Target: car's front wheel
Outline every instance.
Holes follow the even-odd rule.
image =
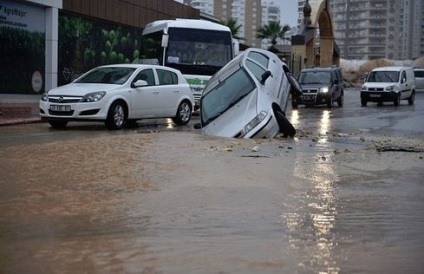
[[[399,106],[400,104],[400,92],[395,96],[394,100],[394,104],[395,106]]]
[[[275,111],[275,116],[278,123],[280,132],[284,134],[282,135],[293,137],[296,133],[296,131],[293,125],[292,125],[281,111]]]
[[[296,99],[297,98],[292,97],[294,96],[293,94],[292,96],[291,104],[293,109],[297,109],[298,107],[298,103]]]
[[[366,107],[367,105],[367,100],[362,98],[361,101],[361,103],[362,107]]]
[[[109,110],[107,118],[105,122],[105,125],[107,129],[112,130],[118,130],[123,128],[125,124],[126,116],[126,109],[124,103],[120,101],[117,101],[112,104]]]
[[[332,93],[329,98],[327,100],[327,108],[332,108],[334,103],[334,99]]]
[[[186,100],[183,100],[178,107],[177,112],[174,118],[173,117],[173,122],[178,125],[184,125],[188,123],[190,121],[192,113],[192,108],[190,103]]]
[[[65,128],[68,122],[69,121],[63,120],[48,120],[48,121],[52,128],[56,128],[61,129]]]

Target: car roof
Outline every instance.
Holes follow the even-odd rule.
[[[96,67],[94,68],[112,67],[132,68],[138,69],[139,68],[157,68],[164,69],[172,71],[180,72],[179,70],[172,68],[158,65],[148,64],[131,64],[124,63],[120,64],[114,64],[104,65]]]
[[[333,66],[331,67],[318,67],[306,68],[302,69],[301,73],[302,72],[315,71],[325,71],[340,70],[340,67]]]
[[[403,69],[412,69],[412,67],[402,66],[387,66],[385,67],[379,67],[372,70],[373,71],[399,71]]]

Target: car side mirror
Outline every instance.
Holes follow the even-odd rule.
[[[271,72],[272,71],[267,71],[262,74],[260,83],[263,85],[264,85],[267,79],[272,75]]]
[[[302,88],[300,84],[297,80],[292,74],[288,73],[287,76],[289,82],[291,87],[290,88],[290,92],[293,96],[298,97],[302,95]]]
[[[201,129],[202,128],[201,123],[195,123],[194,125],[194,129]]]
[[[132,87],[135,88],[145,86],[149,85],[148,84],[146,81],[142,80],[138,80],[132,84]]]

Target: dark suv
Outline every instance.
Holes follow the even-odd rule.
[[[344,91],[343,76],[340,67],[334,66],[330,67],[324,67],[306,68],[301,71],[298,78],[299,82],[302,87],[302,95],[298,96],[299,97],[292,96],[292,107],[295,109],[301,104],[308,106],[326,104],[328,108],[332,107],[335,101],[337,101],[338,106],[342,108],[343,104]]]

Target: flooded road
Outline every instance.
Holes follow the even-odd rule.
[[[0,273],[423,273],[424,269],[424,159],[423,115],[424,95],[417,98],[416,105],[401,104],[395,112],[392,105],[360,107],[359,100],[353,92],[346,95],[344,108],[301,108],[289,112],[288,117],[299,131],[295,139],[278,138],[270,140],[244,140],[209,137],[189,128],[175,129],[159,123],[141,124],[139,128],[116,132],[105,131],[101,126],[76,124],[65,131],[51,131],[46,124],[23,125],[0,128]],[[411,152],[377,150],[385,147],[411,148]]]

